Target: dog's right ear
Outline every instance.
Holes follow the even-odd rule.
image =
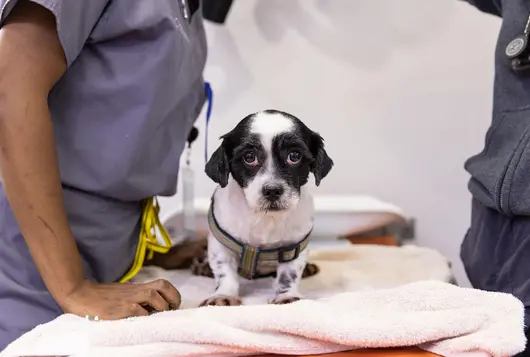
[[[229,162],[225,146],[226,146],[224,140],[223,142],[219,147],[212,155],[207,163],[205,167],[205,172],[209,178],[219,185],[223,188],[227,186],[230,170]],[[221,137],[223,140],[225,137]]]
[[[314,157],[314,161],[310,168],[311,172],[313,172],[315,179],[316,186],[319,186],[321,182],[328,174],[332,168],[334,164],[333,160],[329,157],[324,147],[324,142],[322,137],[317,133],[313,131],[311,141],[311,150]]]

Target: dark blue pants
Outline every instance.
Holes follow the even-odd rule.
[[[472,206],[472,212],[471,225],[462,244],[461,251],[461,257],[468,277],[473,287],[482,290],[503,292],[512,294],[522,301],[525,307],[525,326],[530,326],[530,217],[517,216],[509,217],[485,206],[474,199]],[[530,355],[529,347],[527,346],[526,354]]]

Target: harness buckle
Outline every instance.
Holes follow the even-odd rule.
[[[293,249],[292,247],[284,248],[279,248],[278,251],[278,262],[281,263],[288,263],[298,258],[298,257],[300,253],[300,244],[297,244],[295,248],[294,248],[294,254],[292,258],[286,258],[286,253],[291,252]]]

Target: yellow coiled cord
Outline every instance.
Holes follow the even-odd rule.
[[[135,276],[139,272],[143,265],[147,256],[148,260],[152,259],[155,252],[163,254],[167,253],[170,249],[172,245],[171,239],[162,223],[160,222],[159,215],[160,208],[156,197],[147,199],[144,203],[142,218],[142,222],[139,241],[134,261],[129,271],[121,278],[120,282],[123,283],[127,282]],[[157,239],[157,230],[163,238],[164,245],[160,244]]]

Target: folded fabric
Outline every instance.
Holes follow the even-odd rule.
[[[502,357],[511,356],[523,350],[526,342],[523,330],[523,304],[512,295],[474,290],[436,281],[420,281],[393,288],[358,292],[350,292],[314,300],[304,300],[288,305],[254,305],[235,307],[207,307],[160,313],[152,316],[115,321],[94,322],[70,315],[64,315],[47,324],[39,326],[10,345],[0,356],[85,356],[92,357],[236,356],[266,353],[299,354],[319,354],[361,348],[416,346],[448,357],[467,352]]]

